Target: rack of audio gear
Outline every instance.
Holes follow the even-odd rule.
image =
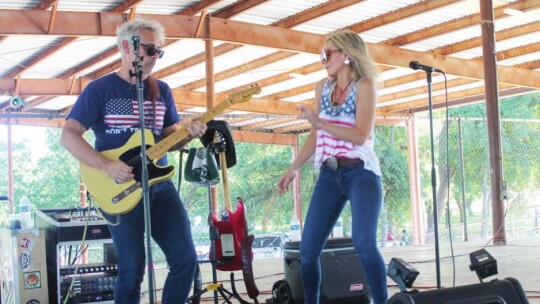
[[[63,304],[68,296],[67,303],[98,303],[102,304],[114,302],[114,286],[117,276],[117,260],[107,223],[94,208],[62,208],[40,209],[36,211],[35,220],[35,226],[43,230],[45,234],[47,270],[50,303]]]

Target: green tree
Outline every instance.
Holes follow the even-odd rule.
[[[59,143],[60,134],[61,130],[49,128],[47,131],[47,137],[48,153],[39,159],[36,170],[33,175],[35,177],[31,185],[37,200],[33,200],[37,208],[51,207],[66,208],[80,205],[80,191],[79,164]]]
[[[389,226],[396,229],[410,227],[411,210],[409,185],[408,178],[407,143],[406,130],[402,127],[377,126],[376,131],[376,149],[380,162],[382,174],[383,198],[383,204],[381,209],[380,224],[380,239],[385,243],[387,230]]]

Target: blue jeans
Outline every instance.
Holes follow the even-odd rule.
[[[381,178],[370,171],[363,168],[363,163],[335,169],[322,166],[311,200],[305,221],[300,248],[301,275],[304,289],[304,300],[306,304],[319,304],[321,278],[320,265],[320,256],[328,238],[347,201],[350,200],[352,215],[352,236],[354,248],[364,267],[365,274],[372,298],[376,304],[383,303],[387,298],[387,292],[386,269],[384,261],[377,247],[376,236],[378,219],[380,211],[382,195]]]
[[[151,231],[152,237],[165,254],[169,268],[169,272],[163,288],[162,299],[162,304],[185,303],[189,295],[197,262],[197,257],[191,234],[189,219],[172,181],[168,180],[151,186],[149,191],[151,216]],[[109,225],[118,258],[118,275],[114,291],[116,304],[136,304],[140,302],[141,288],[146,264],[144,206],[142,200],[133,210],[120,216],[104,214],[112,223],[121,222],[118,226]]]

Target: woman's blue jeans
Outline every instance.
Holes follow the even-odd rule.
[[[152,237],[165,254],[169,268],[169,272],[163,288],[162,303],[166,304],[179,303],[185,303],[189,295],[197,262],[197,258],[191,234],[189,219],[173,183],[169,180],[150,186],[151,231]],[[118,275],[114,292],[116,304],[136,304],[140,302],[141,289],[146,263],[144,205],[142,200],[133,210],[120,216],[104,214],[112,223],[116,223],[120,218],[120,224],[116,226],[109,225],[118,258]]]
[[[387,292],[386,269],[384,261],[377,247],[376,236],[378,219],[380,211],[382,195],[381,178],[370,171],[365,169],[363,163],[334,169],[322,166],[311,200],[305,221],[300,247],[300,255],[301,273],[304,291],[304,300],[306,304],[319,304],[321,278],[320,267],[320,256],[328,238],[347,201],[350,200],[352,215],[352,237],[355,250],[363,265],[365,274],[372,298],[376,304],[383,303],[387,298]]]

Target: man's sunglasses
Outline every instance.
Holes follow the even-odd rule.
[[[162,50],[159,48],[154,47],[156,46],[140,43],[140,45],[146,48],[146,54],[149,56],[153,56],[157,54],[158,54],[158,58],[162,58],[164,54],[164,50]]]

